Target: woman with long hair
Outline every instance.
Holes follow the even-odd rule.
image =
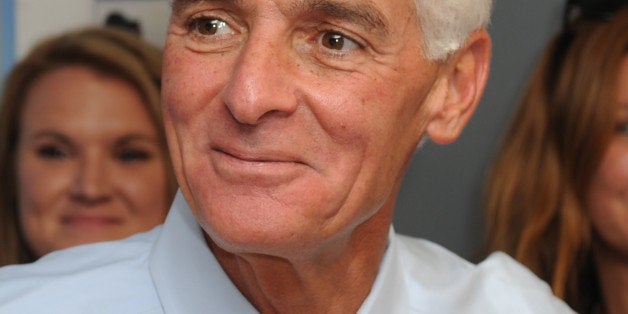
[[[509,253],[550,284],[555,294],[580,313],[628,313],[628,5],[626,0],[569,0],[566,7],[563,29],[550,43],[541,61],[529,81],[528,86],[509,131],[505,137],[488,179],[485,191],[485,205],[487,212],[487,251],[500,250]]]

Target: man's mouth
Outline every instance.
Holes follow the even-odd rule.
[[[291,154],[275,150],[262,150],[250,151],[220,148],[212,148],[212,162],[215,170],[219,177],[229,182],[243,184],[248,184],[262,186],[270,186],[284,184],[294,179],[301,174],[308,166],[298,158]]]

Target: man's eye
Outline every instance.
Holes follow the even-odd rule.
[[[325,47],[332,50],[344,51],[351,50],[359,48],[358,44],[352,40],[346,37],[341,34],[332,32],[327,32],[322,35],[321,41],[323,42],[321,44]]]
[[[201,35],[208,35],[212,36],[225,34],[232,33],[232,30],[227,23],[221,20],[214,18],[203,17],[199,17],[192,20],[189,24],[190,30],[194,31]]]

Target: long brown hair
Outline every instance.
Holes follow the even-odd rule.
[[[125,80],[135,88],[143,98],[152,120],[161,138],[164,155],[168,156],[162,121],[160,102],[161,72],[161,50],[142,40],[136,35],[122,30],[91,27],[62,34],[48,39],[35,46],[28,55],[13,68],[7,78],[0,110],[0,266],[10,264],[32,262],[35,258],[30,252],[19,230],[18,215],[17,183],[15,169],[16,146],[20,128],[19,123],[23,104],[32,84],[40,77],[58,68],[73,65],[86,66],[100,73]],[[168,158],[168,190],[172,199],[177,187]]]
[[[615,120],[617,112],[617,82],[619,67],[628,50],[628,7],[624,7],[609,20],[599,21],[581,17],[571,24],[572,30],[566,43],[565,34],[558,34],[551,42],[533,74],[489,175],[485,188],[484,202],[487,216],[487,251],[502,250],[513,256],[550,284],[555,294],[563,299],[577,311],[588,312],[599,302],[596,273],[592,264],[591,250],[592,232],[584,197],[594,174],[616,129]]]

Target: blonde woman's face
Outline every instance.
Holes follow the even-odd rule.
[[[625,57],[621,66],[619,81],[619,111],[617,117],[617,131],[610,144],[602,160],[599,168],[593,178],[588,197],[588,204],[594,229],[603,241],[604,247],[619,252],[624,256],[628,256],[628,56]]]
[[[168,206],[166,159],[159,141],[158,133],[138,92],[123,80],[100,75],[85,67],[73,66],[54,70],[35,81],[27,96],[20,122],[20,132],[16,159],[20,221],[28,244],[38,257],[52,251],[86,243],[124,238],[138,232],[146,231],[164,221]]]

